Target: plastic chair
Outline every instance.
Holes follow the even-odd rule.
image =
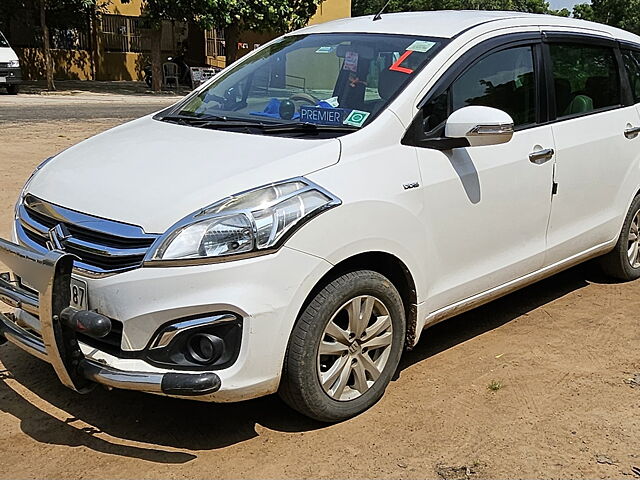
[[[162,64],[163,74],[163,85],[168,86],[170,80],[174,82],[176,86],[177,91],[179,87],[179,69],[177,64],[172,62],[166,62]]]

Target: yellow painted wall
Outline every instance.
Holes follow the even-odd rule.
[[[310,25],[322,23],[333,20],[343,18],[351,17],[351,0],[326,0],[319,6],[315,15],[310,19],[309,23]]]
[[[61,79],[87,80],[91,79],[91,61],[90,52],[83,50],[57,50],[50,50],[54,67],[54,78]],[[35,80],[44,78],[45,66],[44,56],[42,50],[38,48],[15,48],[20,61],[23,78],[27,80]]]
[[[324,0],[322,4],[318,7],[316,14],[311,19],[309,24],[317,24],[341,18],[351,17],[351,0]],[[108,13],[131,16],[138,16],[141,14],[142,0],[132,0],[125,5],[118,0],[114,0],[107,5]]]
[[[100,61],[100,67],[99,72],[100,80],[143,80],[143,69],[150,61],[149,56],[138,53],[112,52],[105,52]]]
[[[130,16],[141,16],[142,0],[132,0],[128,3],[124,4],[119,1],[121,0],[114,0],[109,2],[107,6],[107,13],[114,14]]]

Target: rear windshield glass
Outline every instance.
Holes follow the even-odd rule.
[[[174,114],[202,117],[221,117],[237,119],[246,122],[305,123],[353,129],[360,128],[376,116],[415,76],[443,45],[444,39],[415,36],[354,33],[332,34],[289,35],[268,46],[226,71],[201,92],[173,110]]]

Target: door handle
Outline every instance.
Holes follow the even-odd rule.
[[[631,127],[631,126],[626,129],[624,133],[626,138],[629,139],[633,139],[637,137],[640,133],[640,127]]]
[[[550,160],[554,155],[555,153],[554,149],[544,149],[538,151],[532,152],[529,156],[529,160],[533,163],[539,165],[543,164]]]

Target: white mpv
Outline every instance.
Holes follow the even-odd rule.
[[[83,393],[97,384],[208,401],[238,401],[278,392],[290,406],[317,420],[333,422],[358,414],[376,402],[389,384],[404,350],[411,350],[426,327],[597,255],[607,273],[625,281],[640,277],[640,37],[601,25],[551,16],[475,11],[392,14],[342,20],[299,30],[279,38],[241,59],[172,107],[97,135],[45,161],[27,182],[16,206],[13,241],[0,241],[0,260],[13,271],[0,279],[0,298],[15,309],[0,322],[4,339],[49,362],[64,385]]]

